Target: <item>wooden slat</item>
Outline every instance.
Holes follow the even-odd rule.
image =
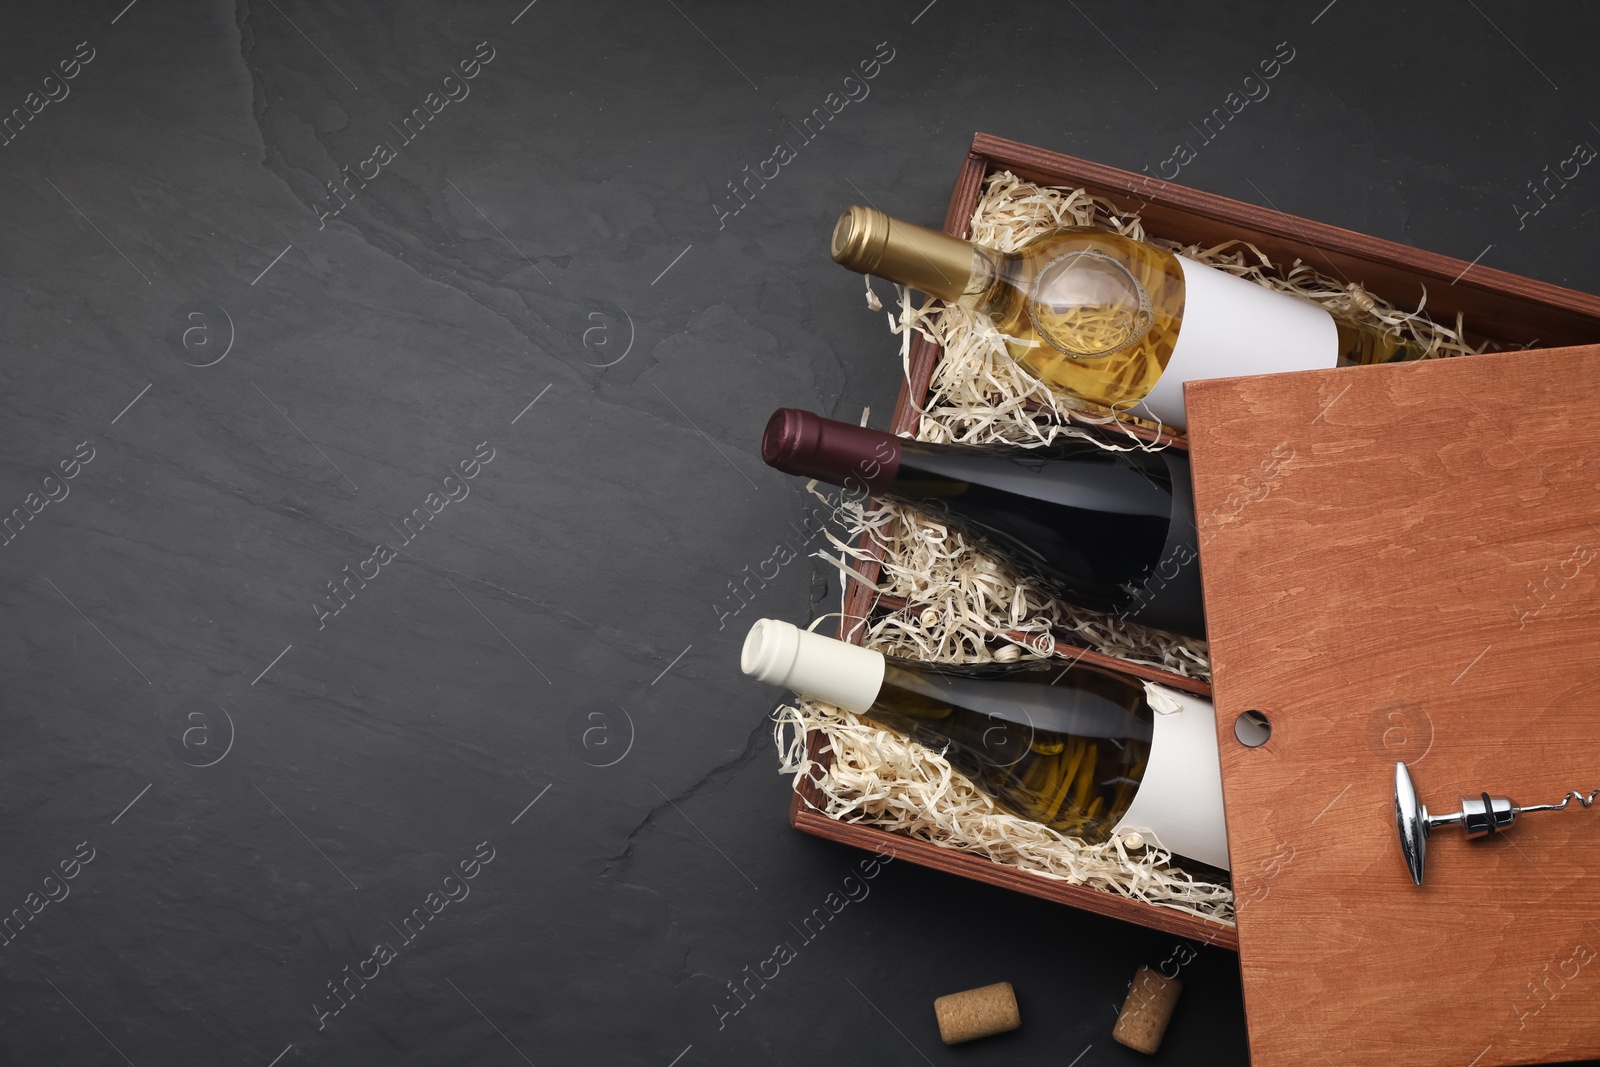
[[[1085,647],[1058,640],[1050,640],[1048,650],[1042,646],[1040,635],[1011,629],[1000,631],[1001,635],[1020,645],[1067,659],[1070,664],[1082,663],[1176,688],[1208,698],[1212,696],[1212,686],[1204,680],[1184,677],[1153,667],[1106,655]],[[869,610],[889,612],[906,610],[908,603],[904,598],[889,594],[878,594],[869,598]]]
[[[799,830],[864,849],[884,851],[892,849],[898,859],[1105,915],[1237,951],[1237,935],[1233,927],[1097,889],[1070,885],[998,863],[983,857],[861,825],[835,821],[798,804],[791,821]]]

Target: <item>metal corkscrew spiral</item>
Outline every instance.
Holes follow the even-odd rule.
[[[1419,887],[1423,882],[1427,838],[1434,827],[1452,825],[1462,825],[1469,839],[1492,836],[1509,828],[1520,813],[1564,810],[1575,800],[1585,809],[1590,808],[1600,796],[1600,787],[1586,794],[1571,790],[1558,803],[1524,806],[1515,805],[1509,798],[1482,793],[1478,798],[1461,798],[1461,810],[1447,815],[1432,815],[1420,801],[1405,763],[1396,763],[1395,795],[1395,817],[1402,851],[1414,881]]]
[[[1585,809],[1591,807],[1600,795],[1600,787],[1585,795],[1577,791],[1569,791],[1559,803],[1541,805],[1523,806],[1516,809],[1520,812],[1547,811],[1557,811],[1564,810],[1574,799]]]

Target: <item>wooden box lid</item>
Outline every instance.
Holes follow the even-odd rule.
[[[1384,366],[1194,382],[1186,393],[1246,1009],[1254,1067],[1391,1064],[1488,1067],[1600,1056],[1600,878],[1600,808],[1527,815],[1506,834],[1469,842],[1457,827],[1437,829],[1428,842],[1425,885],[1412,884],[1397,841],[1393,801],[1395,761],[1407,761],[1421,798],[1434,813],[1458,811],[1460,797],[1489,792],[1534,805],[1600,786],[1600,446],[1600,345]],[[1254,708],[1270,719],[1270,740],[1248,749],[1234,735],[1235,718]]]

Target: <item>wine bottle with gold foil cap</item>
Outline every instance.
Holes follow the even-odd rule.
[[[1010,355],[1053,390],[1097,411],[1129,414],[1184,431],[1182,384],[1191,380],[1392,361],[1416,356],[1415,350],[1379,329],[1337,321],[1317,304],[1276,291],[1126,236],[1090,227],[1062,227],[1037,236],[1012,253],[1003,253],[854,205],[839,216],[831,246],[833,260],[857,272],[881,277],[970,309],[1000,334]]]

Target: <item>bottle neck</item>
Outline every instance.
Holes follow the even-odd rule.
[[[857,493],[880,495],[895,486],[901,453],[901,440],[894,435],[825,418],[799,409],[783,408],[773,412],[762,439],[762,458],[768,465],[786,473],[816,479]]]
[[[853,491],[917,502],[983,495],[979,511],[997,494],[1088,512],[1154,518],[1166,523],[1173,517],[1170,464],[1165,459],[1104,450],[1091,443],[1066,440],[1042,451],[1023,447],[947,445],[903,439],[887,433],[833,420],[800,409],[782,408],[771,416],[762,440],[762,460],[785,473],[812,478]]]
[[[973,287],[975,269],[988,263],[982,252],[966,241],[944,233],[894,219],[871,207],[851,206],[838,218],[832,241],[831,258],[850,269],[901,284],[946,301],[956,302]],[[986,278],[989,272],[977,272]]]
[[[758,680],[792,690],[803,697],[821,700],[858,713],[868,711],[878,699],[885,676],[885,659],[880,652],[798,628],[790,623],[764,618],[754,623],[741,650],[741,670]]]

